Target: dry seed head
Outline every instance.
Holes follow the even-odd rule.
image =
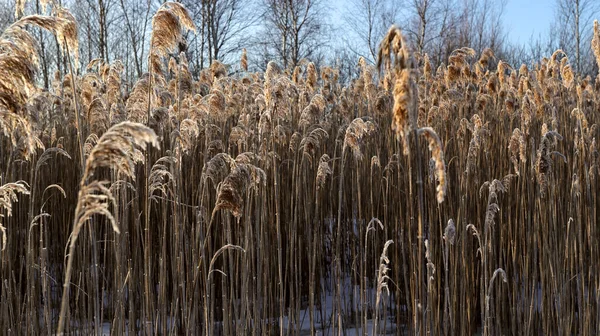
[[[223,77],[227,75],[227,67],[221,62],[217,60],[214,60],[211,64],[209,69],[213,77],[217,79]]]
[[[312,159],[313,155],[318,147],[319,147],[322,140],[330,136],[324,129],[320,128],[316,128],[309,133],[300,143],[300,147],[302,148],[303,152],[303,159],[306,158],[312,163]]]
[[[486,307],[486,314],[488,313],[490,308],[489,307],[490,299],[493,287],[493,284],[496,277],[500,274],[504,283],[507,283],[507,278],[506,274],[504,270],[500,268],[499,268],[494,271],[494,272],[491,278],[488,289],[488,293],[486,293],[485,301]]]
[[[297,66],[294,67],[294,70],[292,74],[292,80],[296,85],[301,84],[301,67],[297,65]]]
[[[176,15],[179,19],[183,27],[192,32],[196,33],[196,27],[189,13],[185,7],[181,3],[177,2],[173,2],[169,1],[164,3],[161,7],[167,8]]]
[[[12,203],[18,201],[17,195],[18,193],[26,195],[30,195],[29,189],[29,185],[24,181],[18,181],[13,183],[6,183],[0,187],[0,205],[6,212],[6,216],[8,217],[12,216]],[[3,250],[5,245],[5,240],[3,243]]]
[[[403,35],[400,29],[394,25],[392,25],[385,36],[381,41],[378,53],[378,58],[377,67],[381,72],[382,66],[384,70],[391,70],[392,66],[392,58],[394,61],[394,67],[401,69],[407,68],[412,66],[409,52]]]
[[[373,172],[375,168],[379,169],[381,168],[381,164],[378,156],[373,156],[371,160],[371,173]]]
[[[176,182],[173,175],[170,171],[168,165],[172,165],[177,162],[176,158],[172,156],[165,156],[161,158],[152,166],[149,178],[149,192],[150,198],[158,203],[158,198],[154,195],[158,190],[162,196],[167,197],[172,193],[172,191],[175,187]]]
[[[467,233],[471,228],[473,236],[475,236],[477,239],[479,247],[477,251],[477,253],[481,254],[483,253],[481,240],[481,236],[479,232],[476,227],[472,224],[468,224],[466,227]]]
[[[89,219],[96,215],[104,216],[111,224],[114,232],[120,232],[115,219],[109,210],[110,203],[116,207],[117,203],[110,190],[107,186],[108,182],[90,181],[95,169],[101,167],[111,168],[130,177],[134,178],[133,164],[147,143],[159,147],[158,138],[151,129],[143,125],[130,122],[124,122],[110,128],[99,140],[90,152],[80,184],[77,206],[75,212],[73,228],[70,241],[71,249],[75,244],[80,230]]]
[[[477,157],[482,144],[484,143],[489,135],[489,132],[487,128],[487,123],[484,125],[481,119],[478,114],[474,114],[471,118],[471,123],[465,122],[461,120],[461,128],[463,123],[470,129],[472,133],[472,137],[469,146],[467,156],[466,168],[465,173],[469,174],[475,171]]]
[[[560,66],[560,62],[558,61],[558,57],[561,55],[565,56],[566,59],[566,53],[561,49],[557,49],[551,56],[549,63],[549,68],[557,67]]]
[[[61,46],[68,46],[77,63],[78,47],[76,23],[72,15],[67,11],[61,8],[55,8],[56,17],[49,16],[35,15],[24,17],[7,28],[0,37],[0,48],[2,52],[0,56],[0,105],[13,112],[18,112],[29,96],[33,94],[34,89],[33,76],[38,62],[37,51],[37,42],[25,29],[25,25],[33,25],[48,30],[54,34]]]
[[[445,76],[446,84],[449,85],[461,78],[461,68],[451,64],[447,66],[447,71],[445,72]]]
[[[410,71],[405,69],[401,71],[397,77],[393,92],[394,96],[393,117],[392,129],[395,130],[398,136],[404,139],[405,147],[403,152],[408,153],[408,146],[406,137],[414,126],[416,119],[418,98],[417,86],[412,77]]]
[[[176,15],[168,10],[162,9],[155,14],[152,21],[152,28],[151,47],[156,54],[160,56],[165,56],[170,52],[174,51],[181,37],[181,25]]]
[[[291,137],[290,140],[289,145],[289,149],[292,153],[296,153],[297,150],[299,145],[300,144],[302,139],[302,135],[298,132],[294,132]]]
[[[106,217],[115,233],[120,233],[117,223],[109,208],[111,204],[115,207],[118,205],[110,190],[107,186],[108,182],[92,181],[86,184],[81,184],[78,196],[78,202],[76,208],[74,220],[74,226],[72,231],[70,244],[73,245],[77,239],[79,233],[86,222],[95,215],[100,215]]]
[[[432,67],[428,54],[425,54],[424,59],[423,70],[423,74],[426,81],[428,81],[432,78],[433,74],[433,70]]]
[[[535,110],[535,106],[531,99],[532,91],[528,91],[523,97],[521,107],[521,129],[526,136],[529,135],[529,126],[532,119],[532,115]]]
[[[389,296],[389,289],[387,283],[388,278],[387,273],[390,270],[388,266],[390,261],[387,255],[387,250],[393,242],[392,240],[388,240],[385,244],[382,253],[380,257],[380,262],[379,267],[377,273],[377,287],[376,306],[379,306],[380,296],[384,289],[385,289]]]
[[[496,94],[498,92],[499,88],[499,82],[498,77],[495,72],[489,77],[487,84],[488,93],[492,94]]]
[[[465,56],[466,57],[471,58],[475,56],[476,54],[475,50],[471,48],[467,47],[463,47],[455,50],[451,53],[456,54],[460,54]]]
[[[302,111],[301,116],[300,114],[299,125],[301,127],[307,127],[315,123],[320,113],[319,109],[317,105],[311,102],[310,104],[305,107]]]
[[[307,75],[306,84],[310,91],[312,92],[316,89],[318,77],[316,67],[311,61],[307,66]]]
[[[156,147],[159,147],[158,139],[154,131],[144,125],[130,122],[124,122],[112,127],[100,137],[97,144],[93,147],[87,160],[82,182],[92,175],[95,169],[102,167],[106,167],[114,169],[118,172],[133,178],[135,177],[134,173],[133,154],[143,148],[146,143],[149,143]]]
[[[237,219],[241,218],[243,210],[243,195],[249,187],[257,188],[259,184],[266,184],[266,173],[261,169],[249,164],[236,164],[232,171],[225,179],[219,188],[217,203],[214,211],[221,210],[229,210]]]
[[[248,65],[247,52],[245,48],[243,48],[240,62],[241,69],[244,71],[248,71]]]
[[[454,245],[456,233],[456,228],[452,219],[449,219],[446,227],[444,231],[444,235],[443,238],[445,242],[451,244],[449,245]]]
[[[78,67],[79,63],[79,45],[77,23],[75,18],[68,10],[58,6],[54,6],[53,11],[57,18],[61,19],[60,27],[56,31],[56,35],[60,45],[64,48],[64,44],[66,41],[66,46],[75,59],[74,64],[75,67]]]
[[[568,64],[561,68],[561,74],[563,81],[563,85],[567,88],[571,88],[574,80],[574,74],[570,64]],[[566,56],[563,60],[567,59]]]
[[[484,182],[480,188],[479,193],[480,197],[483,197],[483,193],[486,189],[488,190],[490,199],[495,200],[497,197],[497,192],[506,192],[507,190],[507,186],[501,181],[497,179],[495,179],[491,181],[492,182],[488,181]]]
[[[229,154],[225,153],[218,153],[208,161],[204,167],[202,173],[203,182],[210,178],[216,188],[221,181],[228,175],[231,167],[235,167],[235,161]]]
[[[102,98],[95,98],[89,106],[87,114],[87,118],[90,125],[90,129],[94,132],[100,134],[104,133],[108,129],[109,125],[109,116],[106,110],[106,106]]]
[[[76,65],[78,64],[78,44],[77,25],[74,16],[66,9],[59,7],[53,9],[55,16],[32,15],[24,17],[12,25],[3,33],[3,37],[17,37],[22,41],[28,40],[33,41],[33,39],[28,39],[24,34],[30,34],[24,31],[25,25],[31,24],[47,30],[53,33],[56,37],[59,44],[62,48],[68,47],[70,53],[74,56]],[[32,44],[29,48],[35,48]],[[24,47],[22,43],[19,47]],[[21,32],[18,31],[20,28]]]
[[[544,197],[548,182],[548,176],[552,171],[552,160],[551,155],[556,153],[561,154],[557,152],[553,152],[553,148],[557,145],[557,140],[561,140],[563,139],[561,135],[555,131],[549,131],[544,133],[541,140],[540,147],[537,153],[537,159],[534,167],[537,179],[540,186],[540,192],[542,197]]]
[[[519,73],[518,74],[519,76],[523,76],[527,77],[529,76],[529,72],[528,68],[526,64],[522,64],[519,69]]]
[[[324,187],[326,181],[327,175],[331,175],[332,171],[329,165],[330,158],[327,154],[323,154],[320,159],[319,162],[319,168],[318,166],[316,181],[317,189],[320,189]]]
[[[238,145],[238,146],[247,144],[248,137],[248,133],[242,127],[238,126],[234,126],[231,130],[229,138],[229,143]]]
[[[360,148],[363,137],[371,134],[375,130],[376,126],[372,122],[368,120],[366,121],[361,118],[357,118],[352,121],[348,127],[345,132],[345,136],[343,146],[343,150],[345,151],[347,147],[350,147],[353,153],[356,160],[362,160],[363,156]]]
[[[0,55],[0,106],[13,113],[20,114],[22,108],[34,90],[33,80],[34,76],[34,66],[25,58],[9,55]]]
[[[461,53],[457,53],[450,56],[448,60],[449,64],[450,64],[457,67],[457,68],[461,68],[467,65],[466,58],[465,60],[465,55]]]
[[[584,113],[578,108],[574,108],[571,114],[572,119],[573,117],[577,118],[578,122],[580,123],[583,130],[587,130],[588,128],[588,122],[586,117]]]
[[[250,179],[250,174],[246,165],[238,165],[225,179],[219,189],[217,202],[215,210],[229,210],[236,218],[240,218],[243,210],[243,194],[247,187],[248,182]]]
[[[519,166],[519,162],[526,162],[526,146],[525,142],[524,135],[518,128],[515,128],[510,139],[508,148],[509,150],[511,160],[513,163],[514,168],[517,175],[520,175]]]
[[[488,69],[487,68],[489,64],[490,60],[495,59],[494,52],[489,48],[485,48],[480,57],[479,62],[484,69]]]
[[[375,231],[378,225],[382,231],[383,229],[384,231],[384,226],[381,221],[377,218],[373,217],[369,222],[367,225],[365,236],[366,234],[367,236],[370,231]]]
[[[600,66],[600,26],[597,20],[595,20],[594,23],[593,34],[593,38],[591,43],[592,45],[592,49],[595,56],[596,61],[598,65],[599,68]]]
[[[418,133],[424,135],[428,141],[430,150],[433,158],[435,162],[435,174],[437,179],[439,183],[436,188],[437,192],[437,196],[436,196],[438,203],[443,203],[446,192],[447,186],[444,157],[444,155],[442,148],[442,144],[437,133],[431,128],[429,127],[419,128]]]
[[[174,57],[171,56],[169,59],[167,70],[168,72],[172,74],[177,75],[178,69],[177,63]]]

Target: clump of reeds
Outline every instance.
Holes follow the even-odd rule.
[[[242,53],[240,61],[240,66],[243,71],[248,71],[248,61],[246,48],[242,48]]]
[[[429,148],[432,154],[432,157],[435,163],[435,176],[438,182],[438,186],[436,187],[437,195],[437,199],[438,203],[442,203],[444,199],[446,192],[447,187],[445,166],[444,155],[442,147],[442,143],[437,134],[432,128],[429,127],[419,128],[418,133],[423,135],[427,139],[429,144]]]
[[[134,161],[136,154],[144,149],[146,143],[159,147],[158,138],[151,129],[143,125],[129,122],[124,122],[112,127],[100,137],[97,143],[92,149],[86,162],[85,169],[81,179],[77,204],[74,217],[72,230],[69,239],[69,254],[66,256],[67,260],[58,328],[57,334],[63,334],[68,312],[69,290],[76,241],[84,225],[97,215],[107,218],[115,233],[121,233],[114,217],[109,209],[111,204],[116,206],[116,202],[108,187],[108,182],[91,180],[97,168],[113,168],[117,174],[122,174],[131,178],[135,178],[134,171]]]
[[[242,216],[244,200],[243,196],[247,188],[258,188],[259,185],[266,185],[266,174],[262,169],[250,164],[236,163],[230,174],[225,179],[219,188],[217,202],[214,211],[221,210],[228,210],[238,219]]]
[[[29,195],[29,188],[28,184],[24,181],[19,181],[11,183],[7,183],[1,186],[0,187],[0,207],[6,211],[6,217],[10,217],[12,214],[12,203],[18,201],[17,194]],[[7,238],[6,237],[6,229],[0,221],[0,233],[2,236],[2,247],[0,251],[3,251],[6,247]]]
[[[540,187],[540,193],[542,197],[544,197],[548,184],[549,176],[552,171],[552,166],[553,162],[552,155],[557,155],[562,157],[566,163],[566,158],[559,152],[553,150],[556,146],[558,141],[563,139],[561,135],[555,131],[547,131],[542,136],[540,146],[537,152],[537,158],[535,164],[535,169],[536,177]]]
[[[398,136],[403,139],[404,149],[406,154],[409,148],[407,136],[411,130],[416,128],[416,124],[418,105],[418,90],[414,76],[413,67],[413,62],[404,37],[399,28],[392,26],[382,41],[379,49],[378,62],[379,70],[383,66],[387,71],[392,71],[392,58],[394,62],[394,70],[395,82],[393,90],[394,103],[393,108],[393,122],[392,127]]]
[[[520,175],[520,163],[526,163],[526,147],[524,135],[519,128],[515,128],[512,134],[510,139],[508,148],[510,153],[510,158],[513,164],[516,175]]]
[[[92,60],[82,73],[76,70],[75,22],[66,11],[55,6],[50,16],[28,16],[8,27],[0,39],[0,206],[0,255],[0,330],[35,335],[54,332],[58,300],[53,279],[66,277],[59,322],[63,332],[99,334],[108,322],[113,334],[304,334],[301,311],[308,310],[311,335],[351,327],[363,332],[391,330],[398,334],[552,334],[595,334],[599,310],[586,299],[600,286],[588,270],[600,269],[597,228],[598,186],[597,112],[600,81],[579,74],[561,49],[531,65],[510,64],[486,48],[479,56],[473,48],[462,47],[450,52],[445,66],[437,55],[411,52],[409,37],[393,26],[380,44],[379,75],[364,57],[358,60],[357,78],[306,59],[287,70],[270,61],[265,72],[248,73],[248,55],[243,49],[236,66],[214,60],[207,69],[197,69],[182,52],[184,31],[194,25],[180,3],[163,4],[154,19],[147,73],[132,88],[126,85],[124,63]],[[60,68],[46,92],[37,84],[38,43]],[[126,120],[145,123],[158,137],[144,127],[138,130],[147,136],[136,143],[133,124],[121,125],[122,136],[109,127]],[[37,40],[28,27],[48,29],[57,41]],[[591,46],[597,59],[600,54],[600,28],[596,22]],[[81,169],[62,159],[81,149]],[[430,153],[420,152],[422,141],[428,142]],[[333,312],[326,305],[329,294],[334,297]],[[161,147],[149,151],[148,141]],[[398,248],[389,250],[391,236]],[[63,230],[72,224],[70,237]],[[557,156],[570,164],[557,164]],[[510,283],[499,287],[496,279]],[[54,267],[64,261],[68,267]]]
[[[375,308],[373,330],[373,335],[377,335],[379,328],[379,307],[381,302],[381,298],[384,291],[385,290],[388,295],[390,294],[389,290],[388,281],[390,278],[387,274],[390,269],[389,266],[390,261],[388,257],[388,253],[387,251],[389,247],[393,243],[392,239],[385,242],[379,261],[379,266],[377,270],[376,279],[376,295]]]
[[[332,174],[333,173],[330,167],[329,163],[330,159],[329,155],[325,154],[323,154],[319,161],[319,165],[318,167],[316,181],[317,189],[320,189],[324,187],[327,177],[327,176]]]
[[[595,56],[597,64],[600,68],[600,26],[597,20],[594,20],[593,34],[592,43],[591,41],[592,46],[592,50]]]

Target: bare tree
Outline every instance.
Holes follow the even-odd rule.
[[[506,4],[506,0],[495,1],[491,0],[467,0],[463,2],[459,18],[460,24],[457,45],[473,47],[478,53],[489,47],[496,51],[500,50],[505,35],[502,24],[502,18]]]
[[[588,73],[592,71],[593,67],[593,63],[591,55],[590,43],[594,17],[598,14],[600,7],[600,3],[596,0],[556,0],[555,25],[550,29],[555,32],[556,44],[569,56],[574,58],[574,62],[575,68],[578,73]]]
[[[436,7],[436,0],[412,0],[412,6],[414,10],[417,21],[417,27],[416,31],[411,31],[415,37],[417,50],[422,53],[425,47],[426,39],[428,34],[428,30],[433,23],[432,22],[437,15],[435,5]]]
[[[11,6],[15,5],[5,1],[0,1],[0,31],[4,31],[4,30],[14,19],[14,8]]]
[[[125,26],[129,40],[131,44],[132,51],[136,73],[138,77],[141,77],[143,70],[143,66],[146,31],[148,26],[151,6],[151,0],[139,1],[118,0],[122,11]]]
[[[377,57],[378,45],[388,28],[395,22],[399,11],[394,2],[387,0],[351,0],[346,8],[344,15],[344,26],[350,33],[351,40],[359,41],[357,47],[347,42],[347,46],[356,56],[361,56],[373,62]]]
[[[189,0],[183,0],[182,2],[188,10],[191,16],[196,23],[198,28],[196,35],[187,37],[186,40],[190,43],[187,52],[193,66],[192,72],[196,73],[214,60],[227,61],[231,55],[247,46],[247,38],[246,34],[256,23],[258,16],[253,8],[253,2],[242,0],[203,0],[199,1]]]
[[[236,39],[242,36],[245,30],[252,26],[256,20],[249,9],[243,5],[248,1],[234,0],[207,0],[205,3],[205,9],[203,18],[207,28],[209,61],[221,59],[230,53],[240,48],[239,43]]]
[[[325,10],[325,6],[321,0],[263,0],[263,29],[260,43],[263,47],[279,57],[285,67],[295,67],[301,59],[315,56],[320,48],[326,44],[326,34],[327,30]]]
[[[73,12],[79,25],[81,35],[84,40],[80,47],[85,58],[80,61],[85,63],[95,58],[99,58],[106,62],[110,62],[110,51],[114,51],[110,46],[111,43],[109,33],[116,30],[112,27],[115,22],[116,17],[114,9],[117,2],[114,0],[85,0],[83,1],[75,1],[71,4]]]

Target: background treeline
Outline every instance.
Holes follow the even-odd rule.
[[[531,37],[525,44],[509,40],[504,19],[505,1],[487,0],[344,0],[339,10],[325,0],[204,0],[200,1],[182,0],[198,29],[195,34],[188,32],[186,42],[179,47],[190,61],[190,71],[194,77],[215,59],[230,64],[240,57],[243,48],[247,49],[250,70],[265,70],[268,62],[274,60],[285,66],[295,66],[303,59],[309,59],[319,66],[325,64],[339,68],[341,81],[358,76],[355,60],[362,55],[371,65],[376,59],[377,46],[390,24],[396,24],[404,31],[407,40],[417,52],[428,54],[434,67],[444,62],[453,50],[462,47],[469,47],[479,52],[488,47],[495,51],[496,56],[514,66],[529,65],[560,48],[571,56],[576,70],[584,75],[593,74],[596,69],[589,43],[592,23],[600,8],[600,4],[593,0],[550,0],[547,5],[555,9],[551,27],[539,27],[546,33]],[[79,23],[81,64],[85,65],[97,58],[107,62],[120,59],[124,65],[124,78],[130,85],[146,70],[152,14],[165,1],[151,0],[60,0],[59,4],[70,9]],[[34,29],[41,41],[42,50],[40,80],[44,87],[48,86],[56,70],[64,73],[65,65],[52,35]],[[0,30],[14,20],[14,0],[0,0]],[[24,14],[43,14],[43,0],[27,2]],[[227,71],[234,72],[240,70],[234,66]]]
[[[599,77],[577,73],[584,59],[558,49],[529,65],[511,66],[490,48],[458,47],[445,55],[421,52],[431,42],[418,29],[389,27],[374,44],[369,56],[348,61],[359,73],[343,81],[340,69],[306,60],[301,15],[311,11],[274,11],[278,29],[290,32],[279,49],[265,37],[261,46],[277,60],[267,62],[264,71],[250,71],[249,53],[231,51],[229,66],[219,61],[218,34],[209,37],[203,59],[187,55],[201,30],[217,31],[198,24],[179,3],[165,3],[130,19],[145,17],[147,36],[138,44],[140,74],[132,74],[135,58],[114,59],[115,46],[87,50],[85,44],[96,45],[73,14],[56,3],[40,2],[48,7],[46,16],[25,16],[7,26],[0,38],[0,331],[18,334],[99,334],[105,329],[114,334],[299,335],[308,333],[490,335],[574,334],[593,335],[600,329],[599,168],[598,133],[600,89]],[[594,35],[581,40],[579,51],[589,50],[600,65],[600,26],[596,21],[588,28]],[[107,25],[101,41],[115,40],[121,30]],[[47,90],[43,80],[44,56],[49,60]],[[495,44],[489,31],[474,40]],[[191,70],[195,62],[205,62],[196,74]],[[107,59],[86,60],[102,53]]]

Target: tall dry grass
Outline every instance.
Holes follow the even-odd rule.
[[[168,1],[154,16],[149,70],[128,92],[121,78],[123,64],[97,61],[78,69],[75,24],[67,10],[54,6],[53,16],[24,17],[9,27],[0,37],[0,209],[0,329],[14,334],[100,334],[105,327],[115,334],[182,334],[239,335],[340,333],[353,327],[358,334],[391,333],[462,335],[525,334],[595,335],[600,328],[598,222],[598,166],[597,129],[600,92],[599,79],[581,78],[570,65],[568,57],[560,50],[532,66],[506,64],[487,49],[480,55],[470,48],[455,49],[446,63],[435,69],[427,56],[413,53],[398,28],[392,27],[381,44],[379,65],[358,61],[360,76],[347,84],[339,82],[336,69],[305,62],[294,69],[282,69],[272,61],[264,74],[248,72],[247,53],[241,52],[241,72],[229,75],[226,65],[216,62],[193,79],[186,58],[176,47],[184,29],[195,29],[183,6]],[[73,66],[45,92],[36,86],[36,39],[23,27],[32,24],[52,31],[61,43]],[[600,31],[596,22],[592,47],[599,56]]]

